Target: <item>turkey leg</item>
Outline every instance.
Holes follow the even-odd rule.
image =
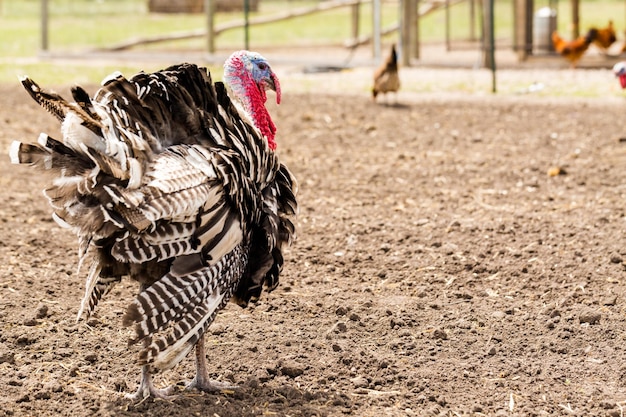
[[[196,344],[195,348],[196,360],[196,375],[192,381],[185,387],[188,389],[196,388],[196,389],[208,392],[218,392],[224,390],[239,388],[237,386],[226,382],[211,380],[209,377],[207,369],[207,362],[204,345],[204,335],[202,335]]]

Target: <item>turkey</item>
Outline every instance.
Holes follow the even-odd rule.
[[[219,311],[230,301],[243,307],[259,298],[264,287],[270,292],[277,286],[284,259],[282,252],[295,236],[293,217],[297,210],[295,178],[276,156],[275,126],[265,106],[267,90],[274,90],[278,104],[281,97],[280,83],[265,59],[257,53],[238,50],[224,63],[224,82],[213,83],[207,69],[184,63],[153,73],[140,73],[127,80],[119,73],[106,78],[92,99],[82,87],[72,87],[73,103],[39,87],[32,79],[24,78],[21,83],[37,102],[61,121],[62,141],[42,133],[37,143],[13,142],[10,151],[11,162],[50,172],[51,181],[44,192],[52,208],[54,220],[77,233],[79,251],[78,270],[87,270],[84,296],[77,316],[90,315],[112,286],[127,276],[141,284],[137,297],[130,302],[122,323],[135,329],[129,344],[138,346],[138,360],[142,374],[139,388],[132,398],[139,399],[147,397],[171,398],[174,388],[156,389],[150,375],[176,366],[195,346],[196,376],[187,387],[214,392],[230,385],[209,379],[203,335]]]
[[[613,74],[619,79],[622,89],[626,88],[626,61],[622,61],[617,63],[613,66]]]

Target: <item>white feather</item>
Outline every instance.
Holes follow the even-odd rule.
[[[189,149],[189,155],[187,159],[189,163],[199,170],[209,178],[216,178],[216,173],[214,167],[210,162],[212,160],[212,156],[206,148],[205,148],[195,146]]]
[[[128,158],[129,166],[129,181],[127,185],[127,189],[135,189],[140,186],[143,174],[143,169],[141,163],[135,158]]]
[[[77,176],[63,176],[57,177],[52,180],[52,184],[56,187],[75,186],[80,183],[84,181],[84,177],[80,175],[75,175]]]
[[[98,280],[101,269],[100,263],[96,258],[92,262],[86,283],[85,288],[85,292],[81,302],[80,308],[77,315],[77,321],[79,320],[85,310],[88,306],[89,299],[90,299]],[[80,270],[80,264],[79,267]]]
[[[216,246],[209,252],[207,261],[211,264],[214,264],[229,253],[243,241],[243,232],[239,221],[235,221],[227,231],[225,235],[221,238]],[[201,236],[202,247],[209,241],[211,237],[215,237],[216,232],[221,232],[225,218],[221,218],[218,224]]]
[[[104,152],[106,148],[102,138],[83,125],[83,119],[70,110],[68,112],[61,126],[61,130],[63,134],[64,142],[67,146],[77,151],[81,149],[81,144],[100,152]]]
[[[44,133],[40,133],[40,134],[38,137],[37,141],[41,146],[46,147],[47,147],[48,137],[49,137],[48,135]]]
[[[123,77],[122,73],[119,71],[114,71],[114,72],[105,77],[102,81],[101,84],[103,86],[109,82],[121,77]]]
[[[64,228],[71,229],[72,227],[71,225],[61,218],[60,218],[56,212],[53,212],[52,215],[53,220],[61,227]]]
[[[10,158],[12,164],[19,164],[20,162],[19,154],[21,146],[21,142],[17,141],[13,141],[11,144],[9,152]]]

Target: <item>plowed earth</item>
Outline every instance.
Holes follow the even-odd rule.
[[[178,384],[181,396],[174,401],[148,400],[135,404],[121,395],[137,388],[139,369],[133,362],[136,351],[126,345],[132,330],[121,327],[121,317],[138,287],[130,281],[118,285],[89,320],[75,321],[85,277],[76,275],[77,247],[73,235],[52,222],[42,190],[47,181],[27,168],[11,166],[6,152],[12,139],[35,140],[41,130],[59,137],[57,122],[35,104],[19,86],[0,86],[0,215],[0,416],[395,416],[545,416],[549,415],[620,416],[626,403],[626,203],[626,150],[623,102],[592,99],[569,102],[525,97],[430,98],[417,96],[394,105],[376,105],[364,96],[286,94],[281,107],[270,107],[279,131],[279,153],[300,181],[298,239],[287,253],[280,287],[246,310],[231,304],[206,333],[211,377],[239,385],[237,390],[216,394],[183,391],[184,383],[193,376],[193,357],[157,378],[157,385]]]

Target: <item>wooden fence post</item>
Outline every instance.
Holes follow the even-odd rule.
[[[48,36],[49,26],[48,28],[49,13],[48,0],[41,0],[41,48],[44,52],[48,51]]]
[[[204,0],[205,2],[204,4],[205,8],[207,28],[206,34],[207,38],[207,48],[209,53],[213,54],[215,51],[215,42],[214,19],[214,14],[215,10],[214,6],[215,0]]]
[[[469,36],[471,41],[475,41],[476,40],[475,25],[476,18],[475,11],[475,0],[469,0],[470,12],[470,17],[469,15],[470,21],[470,32]]]
[[[419,58],[419,40],[418,27],[419,23],[418,10],[418,0],[401,0],[400,5],[400,29],[400,42],[401,60],[402,66],[411,66],[411,58]]]
[[[372,3],[373,27],[372,39],[374,60],[381,61],[381,0],[373,0]]]
[[[490,51],[492,50],[493,46],[491,43],[491,37],[490,35],[493,29],[491,25],[492,25],[493,21],[490,11],[490,0],[482,0],[483,4],[483,15],[482,20],[483,34],[482,38],[483,38],[482,46],[483,52],[483,67],[487,68],[491,68],[492,64]]]
[[[484,63],[484,67],[491,69],[492,73],[492,92],[496,93],[496,72],[495,51],[494,4],[494,0],[483,0],[483,43]]]
[[[352,40],[355,45],[358,45],[359,32],[360,20],[360,1],[358,1],[351,6],[351,17],[352,17],[351,21],[352,27]]]
[[[445,38],[446,50],[448,53],[451,49],[450,22],[450,2],[449,0],[445,0]]]
[[[402,66],[410,66],[410,53],[411,49],[410,34],[409,12],[410,8],[410,0],[400,0],[400,29],[399,27],[400,34],[400,41],[401,61]]]
[[[419,0],[414,0],[414,6],[412,7],[414,19],[412,25],[414,33],[412,38],[413,46],[413,58],[418,59],[420,58],[420,44],[419,23],[420,19],[419,12]]]
[[[580,20],[579,11],[580,7],[579,6],[579,0],[571,0],[572,12],[572,39],[577,39],[580,35]]]
[[[533,38],[532,34],[533,8],[533,0],[515,0],[514,5],[514,49],[517,55],[519,61],[525,61],[528,56],[532,54],[532,48]]]

